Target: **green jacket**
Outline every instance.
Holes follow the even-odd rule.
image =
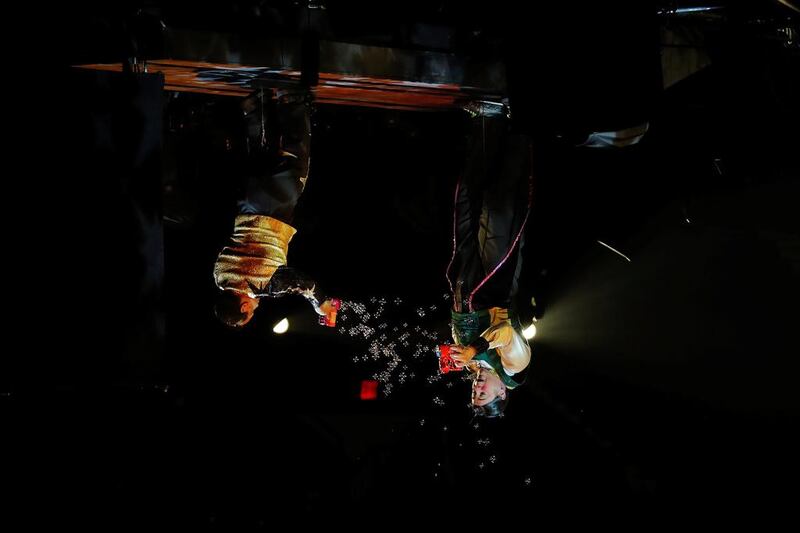
[[[482,336],[492,343],[495,338],[508,338],[507,343],[501,340],[493,343],[504,342],[476,355],[472,360],[483,361],[488,363],[508,389],[513,389],[522,383],[515,381],[514,376],[508,374],[502,360],[521,365],[523,370],[530,362],[530,347],[519,332],[518,320],[505,309],[493,308],[476,311],[471,313],[459,313],[451,310],[451,328],[454,341],[458,344],[466,346],[474,342],[478,337]],[[500,331],[504,335],[496,335]]]

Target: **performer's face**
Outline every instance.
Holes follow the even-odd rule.
[[[249,297],[249,296],[242,294],[240,296],[240,312],[246,315],[246,319],[238,325],[243,326],[249,322],[252,318],[254,314],[255,309],[258,307],[259,301],[258,299]]]
[[[472,386],[472,404],[478,406],[483,406],[495,400],[496,397],[505,398],[506,394],[506,387],[500,379],[495,373],[479,367],[475,375]]]

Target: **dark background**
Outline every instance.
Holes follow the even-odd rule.
[[[504,419],[476,421],[467,413],[468,384],[454,377],[430,384],[422,377],[436,374],[433,354],[403,361],[416,375],[373,402],[358,400],[359,386],[385,363],[353,362],[366,342],[315,324],[304,302],[289,299],[262,306],[246,331],[228,331],[213,318],[212,264],[233,220],[241,152],[236,99],[162,92],[158,75],[113,75],[63,69],[63,81],[46,109],[57,140],[35,139],[29,167],[40,230],[22,239],[39,253],[32,269],[40,289],[33,303],[48,302],[26,347],[5,351],[2,396],[7,465],[45,516],[139,527],[267,528],[274,511],[403,513],[405,508],[446,513],[496,497],[511,514],[551,510],[553,502],[581,510],[602,504],[613,511],[638,501],[781,500],[794,492],[796,460],[798,277],[800,262],[796,101],[797,49],[775,38],[775,24],[795,20],[766,1],[745,10],[733,3],[705,30],[712,65],[662,92],[658,64],[658,6],[617,4],[588,11],[543,7],[539,18],[507,17],[446,3],[391,5],[389,10],[330,3],[322,36],[352,42],[490,56],[506,62],[515,120],[537,138],[535,202],[527,236],[521,300],[535,296],[539,319],[528,384],[515,392]],[[350,301],[402,297],[388,318],[447,334],[444,268],[450,258],[451,195],[464,149],[465,119],[459,111],[416,112],[319,105],[314,115],[311,176],[298,210],[289,263],[312,274],[327,291]],[[112,9],[89,6],[72,9],[58,32],[85,37],[61,41],[62,65],[126,57],[133,6]],[[286,19],[247,16],[254,4],[238,3],[240,10],[148,6],[171,24],[223,31],[304,31],[302,5],[263,3]],[[628,125],[648,119],[651,129],[640,145],[601,153],[572,146],[585,132]],[[277,338],[270,327],[281,316],[293,317],[293,331]],[[433,25],[427,40],[410,29]],[[630,262],[598,244],[598,239],[623,252]],[[415,309],[438,306],[420,318]]]

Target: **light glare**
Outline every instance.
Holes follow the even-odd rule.
[[[276,324],[273,328],[273,332],[277,334],[282,334],[288,331],[289,327],[289,322],[287,318],[284,318]]]
[[[523,330],[523,337],[528,340],[529,340],[535,337],[536,333],[536,328],[535,324],[531,323],[528,327]]]

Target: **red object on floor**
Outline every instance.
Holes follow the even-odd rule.
[[[362,380],[361,385],[360,400],[375,400],[377,397],[378,381],[372,380]]]

